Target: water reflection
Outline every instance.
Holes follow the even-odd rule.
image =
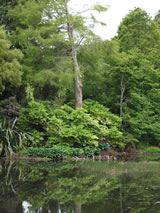
[[[81,163],[58,164],[50,163],[43,163],[1,162],[0,168],[0,213],[108,213],[131,213],[140,212],[151,213],[149,212],[157,213],[159,212],[160,198],[160,182],[159,163],[150,165],[146,163],[143,172],[138,165],[135,171],[134,165],[132,170],[127,172],[126,165],[122,166],[126,168],[120,172],[116,171],[123,165],[117,164],[117,170],[106,163],[105,162],[103,167],[101,163],[95,168],[95,164]],[[102,167],[101,170],[97,167]]]

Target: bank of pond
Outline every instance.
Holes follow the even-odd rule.
[[[159,201],[160,193],[159,187],[160,179],[160,162],[157,160],[143,160],[139,158],[135,161],[94,161],[90,160],[74,162],[58,162],[58,163],[51,161],[47,162],[19,160],[0,160],[0,212],[3,213],[83,213],[104,213],[108,212],[113,213],[129,213],[142,212],[148,213],[152,212],[157,213],[159,212],[160,199]]]
[[[145,159],[152,160],[156,160],[160,159],[160,149],[159,147],[151,146],[147,146],[137,149],[129,150],[117,151],[110,147],[111,146],[107,143],[105,144],[101,144],[99,145],[101,146],[89,148],[91,147],[83,148],[78,148],[59,146],[53,146],[52,148],[40,147],[30,147],[22,149],[21,149],[17,152],[12,152],[12,154],[8,155],[0,155],[0,159],[10,159],[12,160],[17,159],[22,159],[39,161],[49,161],[62,162],[67,161],[65,162],[74,161],[83,161],[90,160],[109,161],[130,160]]]

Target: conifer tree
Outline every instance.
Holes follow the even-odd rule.
[[[120,42],[121,51],[125,51],[126,52],[134,48],[136,48],[142,53],[147,53],[148,49],[148,48],[152,48],[156,46],[156,40],[158,37],[154,23],[151,19],[151,18],[147,13],[147,12],[139,8],[136,8],[127,15],[122,21],[118,29],[118,38]]]
[[[39,1],[29,0],[24,3],[19,2],[19,4],[14,9],[9,11],[9,16],[13,19],[17,26],[16,30],[12,37],[14,42],[18,42],[21,46],[25,55],[24,62],[24,71],[32,82],[40,80],[41,85],[46,79],[48,80],[44,83],[62,87],[60,75],[66,76],[67,70],[71,74],[69,70],[73,70],[75,90],[75,108],[82,108],[82,87],[80,67],[77,57],[77,51],[82,41],[84,42],[87,38],[91,38],[94,34],[87,25],[86,21],[87,18],[83,16],[81,12],[75,13],[70,11],[69,4],[70,0],[60,0],[56,1],[52,0]],[[97,5],[85,10],[84,12],[93,11],[104,12],[108,8]],[[93,23],[97,23],[96,19],[92,14],[91,17]],[[56,85],[58,81],[59,85]],[[40,60],[40,65],[38,65]]]

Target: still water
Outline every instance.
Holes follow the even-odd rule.
[[[143,162],[100,162],[56,163],[51,162],[47,163],[12,162],[0,162],[0,213],[144,213],[160,213],[160,162],[149,162],[145,161]]]

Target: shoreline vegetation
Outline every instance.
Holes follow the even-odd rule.
[[[55,156],[49,157],[49,156],[46,151],[46,155],[41,153],[37,154],[37,153],[33,151],[32,154],[27,153],[26,151],[22,153],[15,153],[11,156],[3,157],[0,158],[0,160],[18,160],[37,161],[37,162],[44,161],[64,162],[77,161],[105,161],[109,162],[116,161],[125,161],[132,160],[130,161],[145,160],[160,160],[160,152],[159,148],[155,147],[148,147],[150,148],[146,148],[146,150],[123,151],[121,152],[113,151],[113,149],[109,149],[105,151],[100,151],[99,154],[94,155],[90,156],[84,155],[85,154],[75,155],[75,157],[72,153],[72,156],[68,154],[69,155],[65,154],[64,156]]]

